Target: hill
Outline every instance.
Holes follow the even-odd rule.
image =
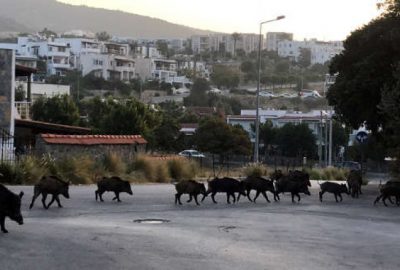
[[[16,32],[38,31],[47,28],[57,32],[63,32],[75,29],[80,29],[95,32],[106,31],[111,34],[124,37],[151,38],[186,38],[192,35],[210,33],[210,31],[201,30],[168,22],[163,20],[120,11],[115,11],[84,6],[74,6],[58,2],[55,0],[0,0],[0,31],[5,32],[18,31]]]

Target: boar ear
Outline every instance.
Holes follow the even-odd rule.
[[[24,193],[24,192],[21,191],[19,194],[19,198],[21,199],[23,197]]]

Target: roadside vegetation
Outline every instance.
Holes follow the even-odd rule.
[[[205,166],[197,160],[182,157],[174,155],[164,156],[145,155],[143,154],[136,156],[133,160],[126,162],[115,153],[111,153],[97,160],[85,155],[65,158],[57,160],[53,159],[50,155],[45,155],[40,158],[32,156],[26,156],[17,163],[1,163],[0,166],[0,183],[15,185],[31,185],[36,184],[44,175],[54,175],[74,184],[94,184],[103,177],[118,176],[133,183],[168,183],[191,179],[205,180],[217,176],[227,175],[232,177],[243,178],[249,176],[268,177],[274,170],[274,168],[259,164],[247,164],[230,168],[222,166],[214,169],[209,166]],[[312,180],[345,180],[348,171],[336,168],[327,168],[323,169],[306,169]],[[276,167],[284,172],[287,168]]]

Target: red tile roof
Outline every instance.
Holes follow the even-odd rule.
[[[147,141],[140,135],[68,135],[46,134],[40,134],[40,136],[46,143],[51,144],[57,144],[80,145],[107,145],[136,144],[134,143],[141,144],[147,144]]]

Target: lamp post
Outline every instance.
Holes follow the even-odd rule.
[[[261,69],[261,56],[262,36],[262,25],[271,22],[277,21],[285,18],[285,16],[279,16],[274,19],[265,21],[260,23],[259,30],[259,36],[258,57],[258,78],[257,82],[256,103],[256,117],[255,128],[256,133],[254,149],[254,162],[257,163],[259,162],[259,121],[260,123],[259,114],[259,100]]]

